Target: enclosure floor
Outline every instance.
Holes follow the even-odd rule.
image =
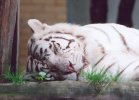
[[[114,83],[104,92],[100,94],[96,94],[96,92],[93,86],[85,82],[71,81],[54,81],[52,82],[44,82],[40,83],[36,82],[29,82],[22,85],[13,85],[9,83],[4,83],[0,84],[0,100],[139,100],[139,84],[138,82],[130,83]]]

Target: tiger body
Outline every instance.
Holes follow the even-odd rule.
[[[137,80],[139,77],[139,45],[138,47],[139,41],[139,30],[132,28],[124,27],[126,26],[111,23],[109,24],[93,24],[82,26],[75,25],[64,23],[57,24],[50,26],[44,23],[44,24],[34,19],[32,19],[28,21],[29,25],[34,32],[34,33],[28,42],[28,49],[27,72],[29,73],[33,73],[42,71],[46,72],[48,76],[53,76],[55,80],[56,79],[61,80],[61,79],[66,80],[64,79],[79,80],[84,80],[82,76],[80,75],[81,71],[88,72],[92,72],[90,71],[94,70],[101,71],[99,70],[104,69],[109,73],[116,75],[118,71],[120,74],[120,78],[122,81]]]

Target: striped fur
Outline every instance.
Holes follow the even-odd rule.
[[[93,24],[82,26],[75,25],[64,23],[57,24],[50,26],[39,21],[35,19],[30,19],[28,22],[29,25],[34,32],[34,33],[31,37],[28,42],[28,49],[27,72],[31,73],[43,71],[45,72],[56,79],[61,80],[67,79],[78,80],[82,80],[82,78],[80,74],[81,71],[92,71],[92,68],[97,70],[98,71],[102,69],[102,68],[106,70],[106,72],[115,75],[119,72],[120,78],[123,81],[135,80],[139,78],[139,30],[132,28],[124,27],[126,26],[111,23],[109,24]]]

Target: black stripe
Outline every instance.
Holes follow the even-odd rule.
[[[32,45],[34,44],[31,43],[28,48],[28,55],[32,54]]]
[[[89,66],[89,62],[86,55],[84,56],[82,56],[83,68],[85,68],[88,64]]]
[[[130,65],[131,65],[135,62],[137,61],[132,61],[134,62],[129,63],[126,67],[117,74],[118,78]]]
[[[43,71],[43,67],[41,67],[40,70]]]
[[[30,41],[30,46],[28,52],[28,54],[32,54],[32,47],[35,42],[35,39],[31,38]]]
[[[61,47],[59,43],[56,43],[59,47],[61,50]]]
[[[67,49],[71,47],[69,46],[72,42],[76,42],[75,41],[74,39],[67,39],[63,37],[59,37],[55,36],[56,37],[50,37],[43,40],[48,41],[50,41],[50,39],[55,39],[53,38],[58,39],[63,39],[67,41],[69,41],[69,42],[65,49]],[[54,45],[54,42],[57,42],[53,40],[50,42],[53,42]],[[57,43],[60,48],[61,49],[60,45],[61,44]],[[48,47],[51,48],[51,45]],[[56,53],[56,52],[55,51],[55,53]]]
[[[118,77],[125,71],[127,67],[122,70],[120,70],[122,71],[118,73],[117,76]]]
[[[35,55],[35,53],[38,47],[38,45],[36,45],[33,51],[33,55]]]
[[[117,31],[119,30],[117,29],[113,26],[111,25],[112,28],[117,32],[120,37],[122,41],[124,46],[125,46],[128,51],[129,51],[130,48],[128,46],[126,41],[124,37],[120,32],[121,31]]]
[[[115,63],[110,64],[105,70],[104,73],[105,74]]]
[[[30,60],[31,64],[30,62],[30,72],[33,72],[33,58],[31,56]]]
[[[43,52],[43,50],[44,49],[40,48],[40,56],[42,56]]]
[[[135,51],[130,48],[130,49],[134,54],[139,56],[139,54]]]
[[[55,44],[54,45],[55,41],[50,41],[52,42],[54,47],[53,50],[55,55],[57,55],[58,50]]]
[[[94,65],[95,68],[106,56],[106,53],[105,56],[104,54],[102,58],[101,56],[101,59],[97,61]]]
[[[32,44],[35,42],[35,39],[31,38],[30,40]]]
[[[43,39],[46,41],[50,41],[48,40],[52,39],[51,35],[50,37]]]
[[[29,65],[29,61],[31,60],[28,60],[27,63],[26,72],[30,72],[29,68],[30,66]]]
[[[53,37],[51,38],[62,39],[72,42],[76,42],[75,41],[74,39],[67,39],[63,37]]]
[[[107,38],[110,44],[111,40],[107,33],[103,30],[99,28],[92,26],[88,26],[86,27],[92,28],[99,31],[104,34]]]
[[[129,50],[133,52],[134,54],[139,55],[138,53],[129,47],[128,46],[126,41],[123,35],[113,26],[112,25],[113,29],[115,29],[121,38],[122,41],[128,51],[129,51]]]
[[[47,38],[43,40],[47,41],[51,40]]]
[[[57,36],[53,37],[50,36],[50,37],[43,40],[49,41],[54,38],[59,39],[63,39],[69,41],[75,42],[75,40],[73,39],[67,39],[63,37],[59,37]]]
[[[136,71],[139,67],[139,65],[137,65],[134,70]]]
[[[85,57],[87,57],[86,46],[87,46],[85,42],[84,44],[83,51]]]
[[[72,33],[68,32],[65,31],[65,33],[62,29],[61,31],[50,31],[49,34],[53,33],[54,35],[54,33],[57,34],[71,34],[72,36]]]
[[[105,49],[103,45],[96,40],[95,40],[98,45],[101,49],[102,54],[105,54]]]
[[[49,46],[50,50],[52,48],[52,44],[50,44]]]
[[[40,63],[37,63],[35,69],[36,72],[40,72],[38,64]]]
[[[84,56],[82,56],[82,59],[84,60],[82,60],[84,64],[83,67],[84,68],[89,65],[89,62],[87,57],[88,57],[87,53],[86,52],[86,43],[85,43],[83,48]]]
[[[69,42],[67,46],[66,45],[66,49],[70,48],[70,45],[72,42],[76,42],[72,39],[70,40],[69,41]]]
[[[46,50],[45,48],[44,53],[47,53],[47,49]]]

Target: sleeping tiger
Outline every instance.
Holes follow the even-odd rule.
[[[46,73],[50,80],[79,80],[83,82],[84,78],[81,74],[81,72],[90,72],[93,70],[99,71],[102,69],[106,70],[106,72],[116,76],[118,71],[120,75],[119,79],[123,81],[133,81],[138,80],[139,76],[139,30],[121,25],[112,23],[104,24],[91,24],[83,26],[70,24],[66,23],[60,23],[50,26],[45,23],[41,23],[38,19],[31,19],[27,21],[29,26],[32,30],[33,34],[28,41],[28,54],[26,72],[29,73],[38,73],[42,71]]]

